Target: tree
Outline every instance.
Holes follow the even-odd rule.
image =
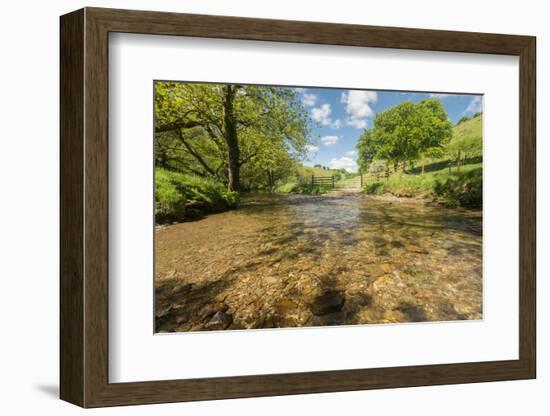
[[[377,148],[372,136],[372,130],[366,129],[359,138],[356,147],[358,154],[358,162],[360,170],[365,172],[368,171],[369,167],[374,160],[377,155]]]
[[[439,99],[427,99],[416,104],[412,102],[404,102],[376,115],[373,128],[365,131],[359,140],[357,147],[359,154],[359,163],[363,170],[375,159],[384,160],[394,165],[395,171],[401,162],[404,170],[406,162],[422,159],[441,151],[450,139],[452,132],[452,125]]]
[[[280,151],[286,152],[289,157],[298,157],[305,154],[308,134],[308,117],[293,89],[262,86],[248,86],[228,84],[194,84],[174,82],[156,82],[155,87],[155,132],[157,160],[165,164],[178,158],[178,166],[185,165],[184,170],[205,176],[210,176],[226,183],[229,191],[241,191],[240,173],[243,165],[248,164],[255,158],[269,159],[269,155],[276,155]]]
[[[425,164],[426,158],[434,158],[443,155],[445,147],[450,141],[452,136],[452,124],[448,117],[439,99],[428,99],[420,102],[417,107],[420,117],[420,123],[422,131],[422,137],[419,148],[419,155],[422,165],[422,174],[424,174]]]

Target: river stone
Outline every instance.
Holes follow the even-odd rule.
[[[318,316],[326,315],[328,314],[337,312],[341,310],[345,302],[345,296],[341,292],[335,291],[328,291],[317,297],[312,303],[310,308],[312,313]]]
[[[218,302],[220,303],[209,304],[205,305],[199,312],[199,316],[201,320],[203,320],[215,314],[215,313],[220,311],[224,312],[229,308],[224,303]]]
[[[265,282],[270,285],[274,285],[275,284],[280,283],[280,279],[278,277],[274,276],[269,276],[265,277]]]
[[[231,324],[233,320],[232,315],[218,310],[210,320],[205,326],[206,329],[211,330],[220,330],[225,329]]]
[[[425,248],[415,245],[411,245],[413,244],[405,246],[407,251],[419,254],[429,254],[429,253]]]

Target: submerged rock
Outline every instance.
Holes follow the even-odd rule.
[[[233,321],[232,315],[218,310],[210,320],[205,326],[206,329],[211,330],[219,330],[226,329]]]
[[[199,315],[200,319],[205,319],[213,315],[217,312],[222,311],[220,312],[225,312],[228,308],[228,306],[223,303],[219,302],[219,303],[208,304],[203,307],[199,312]]]
[[[335,291],[330,291],[324,293],[316,298],[311,305],[310,309],[313,314],[319,316],[337,312],[343,308],[345,301],[345,296],[341,292]]]

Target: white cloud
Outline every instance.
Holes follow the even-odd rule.
[[[482,100],[481,96],[475,96],[470,102],[464,113],[465,114],[473,114],[481,111],[482,109]]]
[[[331,127],[334,129],[339,129],[341,127],[342,123],[340,119],[337,119],[332,122]]]
[[[303,88],[298,87],[294,88],[294,91],[298,93],[301,93],[306,91],[306,89],[304,88]]]
[[[367,127],[367,120],[365,119],[356,118],[352,117],[350,117],[346,119],[346,123],[349,125],[354,127],[358,129],[362,129]]]
[[[323,136],[321,139],[321,140],[325,146],[330,146],[338,142],[338,137],[336,136]]]
[[[313,145],[309,144],[308,143],[305,147],[308,152],[317,152],[319,150],[318,146]]]
[[[330,104],[326,103],[319,106],[321,107],[313,108],[311,111],[312,119],[326,126],[331,124],[332,122],[331,118],[330,117],[332,111],[331,108]]]
[[[343,157],[337,158],[333,158],[329,163],[330,168],[335,169],[344,169],[348,171],[348,172],[352,172],[357,170],[357,164],[352,158],[344,156]]]
[[[314,94],[304,93],[301,100],[303,105],[308,106],[314,106],[316,103],[318,97]]]
[[[436,98],[443,99],[449,96],[451,94],[435,93],[430,93],[429,96],[431,98]]]
[[[365,118],[372,116],[374,113],[371,107],[371,103],[377,102],[377,93],[373,91],[350,90],[347,92],[343,92],[341,96],[341,102],[346,105],[346,112],[349,116],[345,119],[347,124],[359,129],[361,128],[365,128],[367,124]]]
[[[345,155],[349,157],[353,157],[357,155],[357,151],[356,150],[353,150],[345,152]]]

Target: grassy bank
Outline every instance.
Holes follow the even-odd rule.
[[[428,172],[423,175],[417,174],[395,174],[386,180],[382,179],[378,181],[367,181],[364,189],[367,194],[381,195],[388,194],[400,197],[413,197],[430,198],[443,201],[447,207],[463,206],[468,207],[482,207],[482,170],[481,163],[462,166],[461,172],[451,171],[446,168],[436,171]]]
[[[482,115],[477,115],[472,118],[465,120],[454,126],[451,140],[447,147],[447,154],[440,158],[433,158],[423,161],[426,165],[410,168],[405,172],[392,173],[387,179],[372,180],[367,179],[364,187],[365,193],[379,195],[389,194],[400,197],[410,197],[431,198],[442,202],[449,207],[482,207]],[[380,171],[380,177],[385,176]]]
[[[287,193],[310,194],[320,195],[318,194],[324,194],[330,192],[332,188],[323,186],[303,183],[286,183],[276,187],[274,192]]]
[[[157,223],[176,221],[182,221],[200,217],[208,213],[224,211],[236,207],[239,201],[239,195],[234,192],[228,192],[223,184],[212,179],[178,173],[158,168],[155,171],[155,214]]]

